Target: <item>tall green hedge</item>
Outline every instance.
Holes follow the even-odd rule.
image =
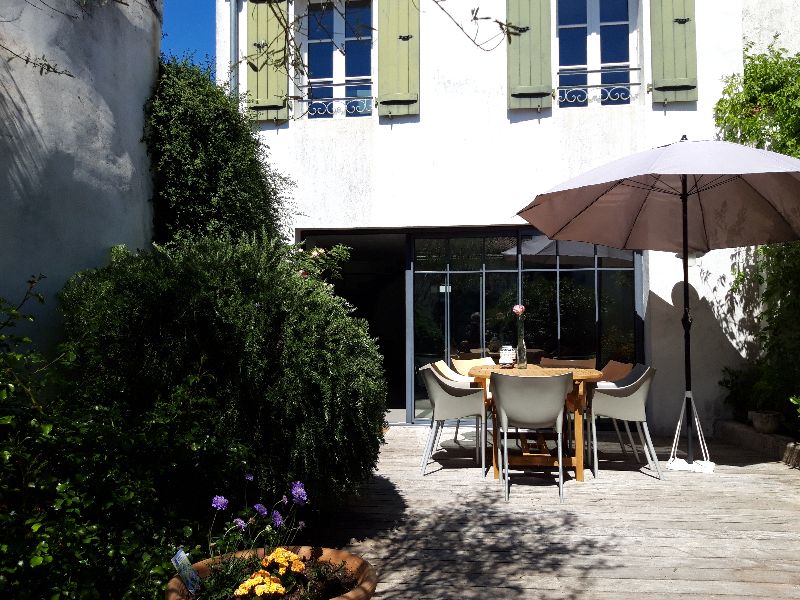
[[[144,134],[154,178],[154,237],[157,242],[164,242],[180,234],[257,233],[264,231],[273,236],[283,233],[289,214],[288,191],[291,183],[267,162],[267,148],[254,133],[246,116],[239,111],[237,101],[211,80],[210,72],[186,61],[173,58],[161,61],[156,87],[145,108],[146,125]]]

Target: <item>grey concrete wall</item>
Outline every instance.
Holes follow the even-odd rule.
[[[111,245],[125,244],[133,248],[148,247],[151,236],[151,177],[145,145],[141,142],[144,122],[143,107],[152,90],[157,71],[161,32],[161,0],[134,0],[125,5],[109,1],[84,15],[72,0],[4,0],[0,5],[0,43],[17,53],[46,58],[74,76],[45,74],[18,59],[9,60],[9,52],[0,48],[0,252],[0,295],[13,300],[23,295],[27,277],[42,272],[47,278],[40,287],[48,302],[34,311],[38,315],[37,339],[47,347],[60,333],[56,294],[75,271],[105,264]]]

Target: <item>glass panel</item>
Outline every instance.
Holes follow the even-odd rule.
[[[628,24],[622,25],[609,25],[600,27],[601,57],[601,63],[605,64],[610,63],[627,63],[629,60],[629,49]]]
[[[582,107],[588,105],[588,93],[586,89],[572,86],[587,86],[587,74],[569,74],[569,75],[559,75],[559,87],[565,89],[559,89],[559,107]]]
[[[517,237],[493,237],[485,238],[485,265],[486,269],[512,270],[516,271],[517,267]]]
[[[600,0],[600,21],[603,22],[624,21],[628,21],[628,0]]]
[[[559,302],[560,300],[561,330],[558,357],[563,358],[587,358],[596,356],[595,289],[595,270],[589,271],[568,271],[560,273]]]
[[[536,354],[556,355],[558,351],[558,324],[557,317],[556,284],[556,272],[528,272],[523,274],[523,303],[526,307],[525,318],[525,339],[528,350],[542,350]]]
[[[414,279],[414,362],[415,372],[420,367],[431,362],[445,358],[445,274],[415,274]],[[427,392],[420,378],[416,375],[414,386],[415,415],[424,418],[430,418],[430,404],[427,398]]]
[[[559,261],[560,268],[577,268],[594,267],[594,246],[588,243],[567,241],[559,241],[557,245],[560,260]]]
[[[487,273],[485,283],[485,308],[486,312],[485,325],[485,341],[487,349],[487,354],[497,361],[499,357],[500,346],[508,344],[516,347],[516,328],[515,317],[511,310],[517,302],[517,273]]]
[[[370,76],[371,72],[371,40],[352,40],[345,42],[345,71],[346,77],[353,77]]]
[[[450,274],[451,287],[450,304],[450,321],[451,343],[450,354],[462,358],[476,358],[481,356],[480,337],[480,274]]]
[[[557,13],[558,11],[558,25],[568,25],[583,24],[587,23],[587,4],[586,0],[558,0]]]
[[[415,271],[434,271],[445,270],[447,265],[447,261],[448,239],[415,239]]]
[[[450,240],[450,270],[480,270],[482,266],[483,244],[483,238],[455,238]]]
[[[371,2],[368,0],[351,0],[346,4],[345,23],[345,37],[351,37],[368,38],[372,36],[372,19]]]
[[[535,236],[522,236],[522,243],[521,248],[523,269],[534,268],[539,268],[556,269],[556,243],[540,234]]]
[[[598,258],[598,263],[600,267],[611,267],[634,268],[634,256],[633,251],[616,249],[604,246],[597,246]]]
[[[322,99],[318,102],[312,102],[309,104],[308,115],[309,118],[331,118],[333,115],[333,103],[331,99],[333,94],[333,87],[327,86],[320,86],[318,87],[309,88],[309,97],[312,99]]]
[[[576,27],[572,28],[559,29],[558,35],[559,39],[559,66],[583,66],[587,64],[587,27]]]
[[[601,105],[618,105],[630,103],[630,87],[626,85],[613,85],[601,88]],[[601,83],[606,84],[611,84],[620,83],[625,84],[629,83],[630,75],[628,71],[617,70],[615,71],[601,73]]]
[[[308,15],[308,40],[333,39],[333,5],[328,3],[323,4],[319,3],[309,4]]]
[[[330,79],[333,75],[333,42],[316,42],[308,44],[308,75],[309,79]]]
[[[599,309],[600,313],[598,327],[599,331],[601,355],[598,364],[603,365],[610,360],[616,360],[622,362],[635,362],[634,311],[634,271],[600,271],[598,277]]]
[[[358,100],[347,101],[346,106],[346,113],[347,117],[367,116],[371,115],[372,105],[372,100],[371,85],[360,85],[356,86],[346,86],[346,98],[361,98]]]

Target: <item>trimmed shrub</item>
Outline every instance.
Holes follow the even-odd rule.
[[[152,96],[145,107],[145,139],[154,177],[154,240],[163,242],[184,234],[259,233],[266,231],[272,238],[283,233],[289,211],[287,195],[291,182],[267,164],[267,149],[254,132],[247,117],[238,110],[238,102],[212,81],[210,71],[186,61],[173,58],[160,63],[158,80]]]

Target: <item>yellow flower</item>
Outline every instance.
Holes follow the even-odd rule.
[[[300,573],[304,572],[305,564],[300,560],[293,560],[291,564],[291,570],[296,573]]]

